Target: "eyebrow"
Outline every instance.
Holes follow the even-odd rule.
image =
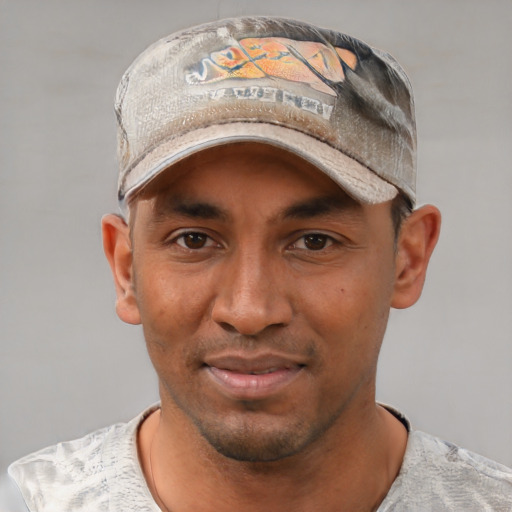
[[[170,214],[178,215],[194,219],[225,220],[228,218],[228,214],[221,208],[213,204],[205,202],[190,200],[180,197],[175,197],[170,200],[166,200],[165,204],[158,205],[157,210],[157,217],[160,219]]]
[[[330,196],[322,196],[297,203],[286,208],[282,214],[282,219],[307,219],[337,213],[352,211],[356,212],[360,209],[360,205],[352,199],[348,197]]]
[[[322,196],[298,202],[289,206],[280,213],[276,217],[284,220],[291,219],[310,219],[335,213],[348,212],[357,212],[360,206],[357,202],[347,196],[342,197],[338,196]],[[183,197],[173,197],[158,205],[156,220],[157,222],[164,219],[167,215],[178,215],[192,219],[217,220],[226,221],[230,218],[229,213],[218,206],[208,202],[198,201],[187,199]]]

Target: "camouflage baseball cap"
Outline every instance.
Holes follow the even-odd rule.
[[[412,90],[405,72],[391,56],[349,36],[294,20],[263,17],[244,17],[208,23],[173,34],[153,44],[137,58],[123,76],[117,91],[115,107],[118,121],[119,201],[123,210],[131,198],[159,173],[193,153],[212,146],[242,141],[256,141],[277,146],[294,153],[310,162],[333,179],[350,195],[360,202],[374,204],[390,200],[400,191],[414,204],[415,198],[416,136]]]

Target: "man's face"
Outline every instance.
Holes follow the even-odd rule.
[[[394,237],[389,203],[372,206],[359,206],[325,175],[298,158],[275,148],[256,144],[237,144],[206,150],[177,165],[150,184],[137,202],[132,230],[135,306],[142,322],[149,353],[159,377],[163,410],[172,411],[199,432],[219,453],[241,460],[269,461],[279,459],[301,451],[344,422],[349,422],[373,402],[377,357],[386,326],[395,279]]]

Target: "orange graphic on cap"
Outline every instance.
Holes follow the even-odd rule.
[[[247,38],[239,41],[239,46],[231,46],[216,52],[212,52],[209,57],[202,59],[200,70],[189,74],[189,80],[193,83],[208,83],[233,78],[258,78],[266,76],[273,76],[297,82],[303,82],[318,90],[334,95],[335,93],[328,83],[344,81],[345,76],[340,59],[351,69],[355,69],[357,62],[357,57],[353,52],[340,48],[332,48],[317,42],[299,41],[283,38],[270,37],[268,38]]]

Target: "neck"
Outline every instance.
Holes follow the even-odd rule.
[[[297,508],[303,511],[376,510],[386,495],[399,470],[405,450],[407,435],[404,426],[387,411],[372,403],[358,411],[361,420],[334,424],[324,435],[299,454],[272,462],[246,462],[229,459],[215,451],[180,412],[170,407],[154,413],[142,424],[138,438],[139,454],[143,471],[154,498],[162,510],[171,512],[256,511],[265,510],[271,512]]]

